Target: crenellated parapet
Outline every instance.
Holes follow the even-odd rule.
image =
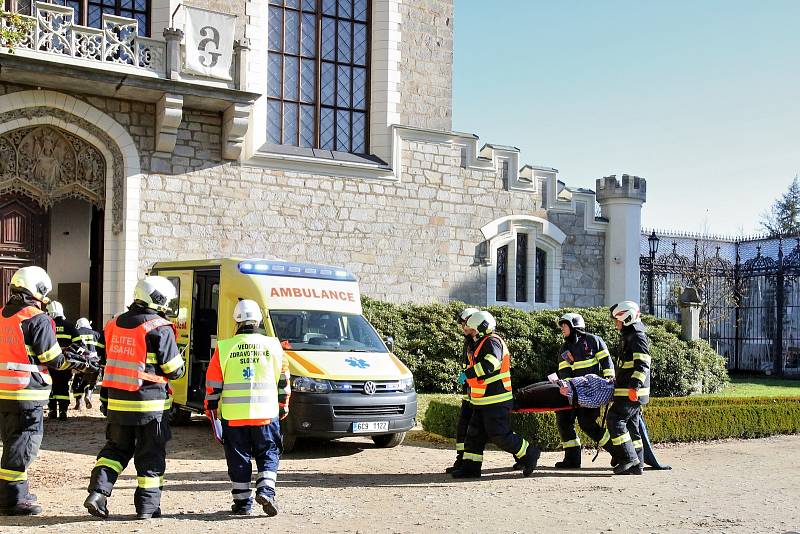
[[[626,199],[637,200],[643,203],[646,201],[646,180],[641,177],[624,174],[619,178],[615,175],[607,176],[596,180],[596,197],[598,202],[602,205],[605,201],[613,199]]]

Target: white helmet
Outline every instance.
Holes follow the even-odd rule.
[[[56,301],[51,301],[47,306],[46,310],[49,316],[53,318],[65,318],[64,309],[63,311],[63,306],[60,302]]]
[[[459,324],[464,324],[470,316],[479,311],[479,309],[472,307],[468,307],[463,310],[457,314],[456,319]]]
[[[44,301],[46,296],[52,289],[52,282],[46,271],[40,267],[36,266],[29,266],[17,270],[10,280],[10,289],[12,293],[25,293],[29,294],[39,301]]]
[[[174,286],[167,278],[160,276],[146,276],[136,284],[134,291],[134,300],[140,302],[146,306],[159,312],[166,312],[170,310],[169,303],[176,297],[177,292]]]
[[[634,301],[622,301],[610,307],[610,312],[613,319],[621,321],[624,326],[630,325],[640,321],[640,308]]]
[[[252,300],[245,299],[238,302],[234,310],[233,318],[235,322],[239,323],[250,322],[260,323],[263,318],[261,310],[257,303]]]
[[[79,329],[81,328],[85,328],[90,329],[91,327],[91,321],[90,321],[86,318],[81,317],[77,321],[75,327]]]
[[[567,323],[569,325],[574,329],[585,330],[586,327],[584,318],[580,314],[576,313],[565,313],[559,318],[557,322],[559,326],[563,323]]]
[[[492,314],[487,311],[477,311],[469,316],[466,322],[467,327],[476,330],[479,334],[484,335],[492,333],[496,326],[496,321]]]

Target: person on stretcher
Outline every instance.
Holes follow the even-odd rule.
[[[592,374],[574,378],[568,381],[556,379],[552,381],[537,382],[516,390],[514,398],[514,412],[537,412],[570,410],[576,407],[596,408],[601,407],[611,401],[613,397],[614,385],[613,379],[608,379]],[[639,418],[639,426],[644,448],[644,459],[646,464],[654,469],[668,470],[672,467],[659,462],[654,453],[643,417]]]

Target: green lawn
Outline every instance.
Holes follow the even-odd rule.
[[[794,380],[766,377],[740,377],[736,376],[731,378],[729,386],[724,389],[720,392],[703,396],[738,397],[753,397],[762,396],[775,397],[800,396],[800,380]]]

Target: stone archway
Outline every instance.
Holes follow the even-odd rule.
[[[8,162],[0,179],[6,191],[14,191],[43,203],[59,198],[81,198],[104,209],[103,239],[103,315],[106,319],[121,309],[131,296],[138,274],[138,234],[141,175],[138,151],[133,140],[126,130],[111,117],[94,107],[71,96],[53,91],[34,90],[0,95],[0,138],[6,141],[0,144],[8,154],[17,153],[13,177]],[[26,154],[21,169],[18,153],[21,147]],[[58,158],[63,155],[68,159],[72,153],[74,157],[68,165]]]

